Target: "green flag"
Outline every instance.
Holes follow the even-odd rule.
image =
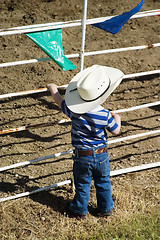
[[[29,38],[45,52],[50,58],[54,60],[63,71],[76,69],[76,66],[66,57],[65,57],[62,44],[62,30],[60,29],[56,29],[58,30],[51,30],[47,31],[30,33],[26,34]]]

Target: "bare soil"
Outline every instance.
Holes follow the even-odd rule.
[[[92,184],[88,215],[84,222],[79,222],[74,219],[69,219],[65,214],[65,206],[70,202],[74,195],[73,187],[68,185],[59,188],[18,199],[1,203],[0,214],[0,221],[1,239],[83,239],[91,239],[96,228],[100,233],[102,227],[106,229],[124,219],[131,217],[136,213],[146,214],[159,208],[159,168],[149,170],[138,172],[111,178],[113,195],[115,207],[114,215],[108,221],[95,215],[96,203],[95,189]],[[1,135],[1,156],[0,163],[1,167],[19,162],[31,160],[72,149],[70,135],[70,124],[56,125],[38,128],[10,134]],[[81,19],[83,11],[83,1],[78,0],[70,1],[54,0],[18,1],[0,0],[0,16],[2,29],[13,27],[35,24]],[[39,188],[72,178],[72,155],[68,154],[57,158],[48,159],[31,165],[2,172],[0,185],[1,197],[5,197]],[[0,74],[1,94],[41,88],[45,87],[47,83],[53,82],[59,85],[67,84],[79,70],[80,59],[69,59],[77,66],[76,70],[63,72],[53,61],[2,68]],[[85,51],[95,51],[113,48],[146,45],[160,42],[159,16],[130,20],[116,36],[91,26],[87,26]],[[1,129],[13,128],[30,124],[37,124],[65,118],[58,107],[54,104],[49,93],[44,93],[1,100],[0,104],[1,108],[0,118],[1,122]],[[159,153],[160,139],[159,135],[154,135],[108,145],[111,168],[113,170],[159,161]],[[105,107],[113,110],[127,108],[146,103],[158,101],[159,97],[159,75],[148,76],[123,80],[120,85],[104,104]],[[158,48],[149,49],[91,56],[86,57],[84,63],[85,68],[95,64],[104,65],[119,68],[126,74],[155,70],[159,69],[160,54]],[[25,34],[0,37],[1,47],[0,62],[11,62],[36,58],[47,57]],[[127,112],[120,114],[122,119],[122,129],[119,137],[127,136],[158,129],[160,121],[160,106],[156,106],[135,111]],[[88,0],[87,18],[93,18],[120,14],[133,8],[140,1]],[[81,27],[62,29],[64,54],[79,53],[81,44]],[[159,8],[159,0],[145,0],[141,11],[145,11]],[[109,134],[109,140],[117,138]]]

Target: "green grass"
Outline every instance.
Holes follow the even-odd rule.
[[[88,216],[88,220],[80,221],[68,219],[67,217],[63,217],[52,230],[52,234],[42,234],[40,228],[36,233],[31,227],[33,226],[23,228],[23,232],[19,229],[14,227],[7,229],[10,231],[2,231],[0,234],[0,239],[5,240],[15,240],[20,239],[31,240],[160,240],[160,217],[158,208],[153,207],[151,212],[143,212],[137,214],[133,213],[127,217],[113,216],[106,219],[104,218],[99,218],[99,219]],[[53,225],[46,225],[51,228]],[[31,231],[26,233],[26,230]],[[21,233],[24,232],[25,234]]]
[[[147,215],[149,214],[143,215],[137,215],[135,216],[131,219],[127,221],[126,219],[114,225],[109,224],[107,227],[107,232],[104,228],[103,232],[95,233],[95,236],[93,236],[89,239],[96,240],[103,240],[101,239],[107,240],[105,239],[110,240],[110,239],[115,240],[127,240],[125,239],[134,240],[156,240],[160,239],[160,215],[158,211],[157,212]],[[87,236],[85,239],[88,240]]]

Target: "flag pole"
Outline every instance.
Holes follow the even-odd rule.
[[[82,34],[81,45],[80,60],[80,71],[84,70],[83,69],[84,63],[84,54],[85,40],[86,24],[87,7],[87,0],[84,0],[84,7],[83,12],[82,27]]]

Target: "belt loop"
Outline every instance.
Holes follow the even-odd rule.
[[[79,158],[78,149],[75,148],[74,151],[75,157]]]
[[[93,157],[96,158],[95,148],[92,148],[93,152]]]
[[[74,150],[76,151],[76,157],[79,158],[79,154],[78,149]]]

